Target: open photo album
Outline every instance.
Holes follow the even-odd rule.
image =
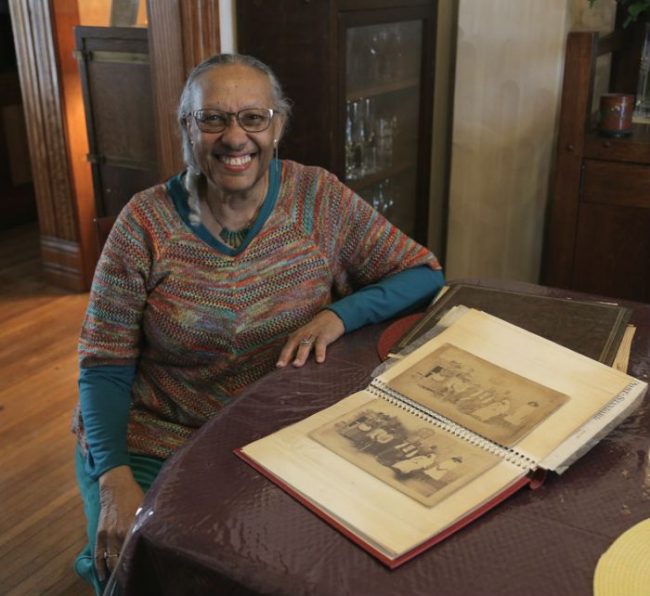
[[[236,454],[392,569],[463,527],[530,482],[541,471],[562,472],[616,426],[640,404],[648,385],[630,376],[481,311],[456,306],[441,320],[441,331],[412,352],[383,369],[366,388],[301,421],[238,449]]]

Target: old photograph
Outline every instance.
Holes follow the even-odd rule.
[[[498,463],[498,458],[434,426],[409,411],[383,400],[378,399],[339,418],[311,432],[309,436],[327,448],[391,486],[428,507],[435,505],[451,493]]]
[[[450,344],[444,345],[389,382],[389,386],[403,395],[481,435],[505,446],[513,446],[541,422],[568,400],[567,396],[500,367]]]

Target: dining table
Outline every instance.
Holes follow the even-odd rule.
[[[310,415],[365,387],[385,353],[386,342],[396,341],[411,319],[401,319],[368,326],[350,333],[328,347],[326,362],[319,364],[312,359],[302,367],[279,368],[257,381],[200,430],[168,460],[146,496],[121,555],[113,580],[123,595],[285,595],[289,596],[398,595],[524,595],[585,596],[593,594],[593,577],[599,558],[622,532],[650,517],[650,398],[647,394],[641,406],[561,475],[550,474],[534,488],[524,488],[440,543],[392,571],[238,457],[235,450]],[[650,304],[616,301],[632,310],[630,324],[636,328],[630,350],[628,374],[647,382],[650,376]],[[602,297],[521,282],[474,279],[465,282],[547,296],[598,300]]]

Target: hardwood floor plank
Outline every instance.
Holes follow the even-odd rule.
[[[5,318],[2,344],[0,348],[0,366],[6,369],[7,375],[2,378],[0,387],[19,376],[38,370],[38,366],[46,366],[51,359],[63,355],[69,355],[76,362],[76,347],[83,315],[81,311],[85,308],[85,297],[76,297],[75,301],[66,301],[59,298],[52,300],[50,304],[44,304],[32,309],[27,313]]]
[[[39,499],[45,502],[44,496],[37,493],[32,488],[36,482],[40,488],[58,493],[61,489],[57,487],[57,480],[74,481],[73,457],[74,451],[74,439],[71,434],[63,435],[59,432],[50,432],[51,438],[45,446],[28,447],[21,450],[23,457],[11,458],[7,463],[8,471],[3,476],[0,486],[0,494],[4,500],[9,497],[20,499],[15,508],[22,511],[32,502],[39,503]],[[13,513],[10,508],[4,507],[0,514],[0,524]],[[28,460],[28,465],[22,464],[23,460]],[[47,498],[51,498],[54,493],[48,493]]]
[[[76,595],[85,596],[90,596],[94,594],[93,590],[79,578],[75,574],[72,566],[72,562],[80,550],[75,545],[69,544],[58,552],[56,557],[43,562],[39,561],[31,569],[31,573],[19,584],[13,586],[6,592],[7,596],[32,596],[36,594],[47,594],[53,596],[72,596]],[[0,591],[3,586],[0,582]]]
[[[35,226],[25,226],[0,233],[0,435],[0,560],[0,594],[23,595],[90,595],[93,591],[75,575],[72,566],[74,559],[85,543],[85,525],[81,501],[74,476],[73,455],[75,440],[70,430],[73,409],[77,399],[77,340],[87,301],[87,294],[74,294],[47,285],[42,274],[38,230]]]
[[[5,580],[7,589],[11,589],[21,582],[23,577],[27,576],[49,561],[59,557],[59,551],[76,546],[82,538],[81,548],[83,545],[83,534],[79,535],[79,523],[83,521],[78,516],[77,510],[68,511],[61,515],[38,524],[38,543],[42,546],[37,553],[33,551],[34,539],[26,539],[16,544],[13,552],[8,556],[0,558],[0,563],[9,577]],[[75,556],[81,550],[80,547],[73,557],[66,562],[71,566]]]
[[[65,513],[72,508],[79,509],[80,499],[76,486],[66,490],[48,501],[40,508],[31,512],[23,518],[16,521],[14,525],[6,530],[0,537],[0,558],[9,554],[15,545],[19,544],[25,540],[33,538],[33,534],[37,531],[40,524],[51,518],[56,518]]]
[[[0,402],[3,406],[1,415],[3,423],[0,432],[0,452],[2,452],[2,445],[6,445],[5,441],[12,441],[24,432],[22,425],[28,420],[34,417],[39,417],[45,421],[59,413],[65,408],[75,403],[77,391],[76,379],[77,373],[76,366],[68,366],[64,362],[54,367],[39,371],[28,378],[19,380],[0,390]]]

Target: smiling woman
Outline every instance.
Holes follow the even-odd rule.
[[[303,366],[311,354],[318,363],[325,364],[327,347],[345,333],[427,304],[443,284],[442,270],[434,255],[401,232],[328,171],[277,158],[277,149],[289,116],[289,103],[272,71],[257,59],[238,55],[218,55],[203,62],[190,74],[181,97],[178,112],[186,169],[166,182],[135,195],[116,220],[98,265],[80,343],[80,397],[75,426],[79,442],[77,472],[88,521],[88,546],[77,560],[77,571],[100,591],[109,572],[114,568],[125,536],[144,495],[166,459],[208,420],[216,416],[251,383],[277,367]]]
[[[198,74],[182,108],[188,109],[182,116],[182,125],[186,131],[191,149],[188,163],[194,166],[194,173],[204,173],[205,186],[201,197],[208,210],[197,210],[209,217],[202,217],[203,224],[220,234],[221,229],[240,229],[248,224],[261,205],[268,188],[268,168],[284,128],[285,114],[280,106],[276,106],[267,73],[239,64],[222,64],[219,69],[210,68]]]

